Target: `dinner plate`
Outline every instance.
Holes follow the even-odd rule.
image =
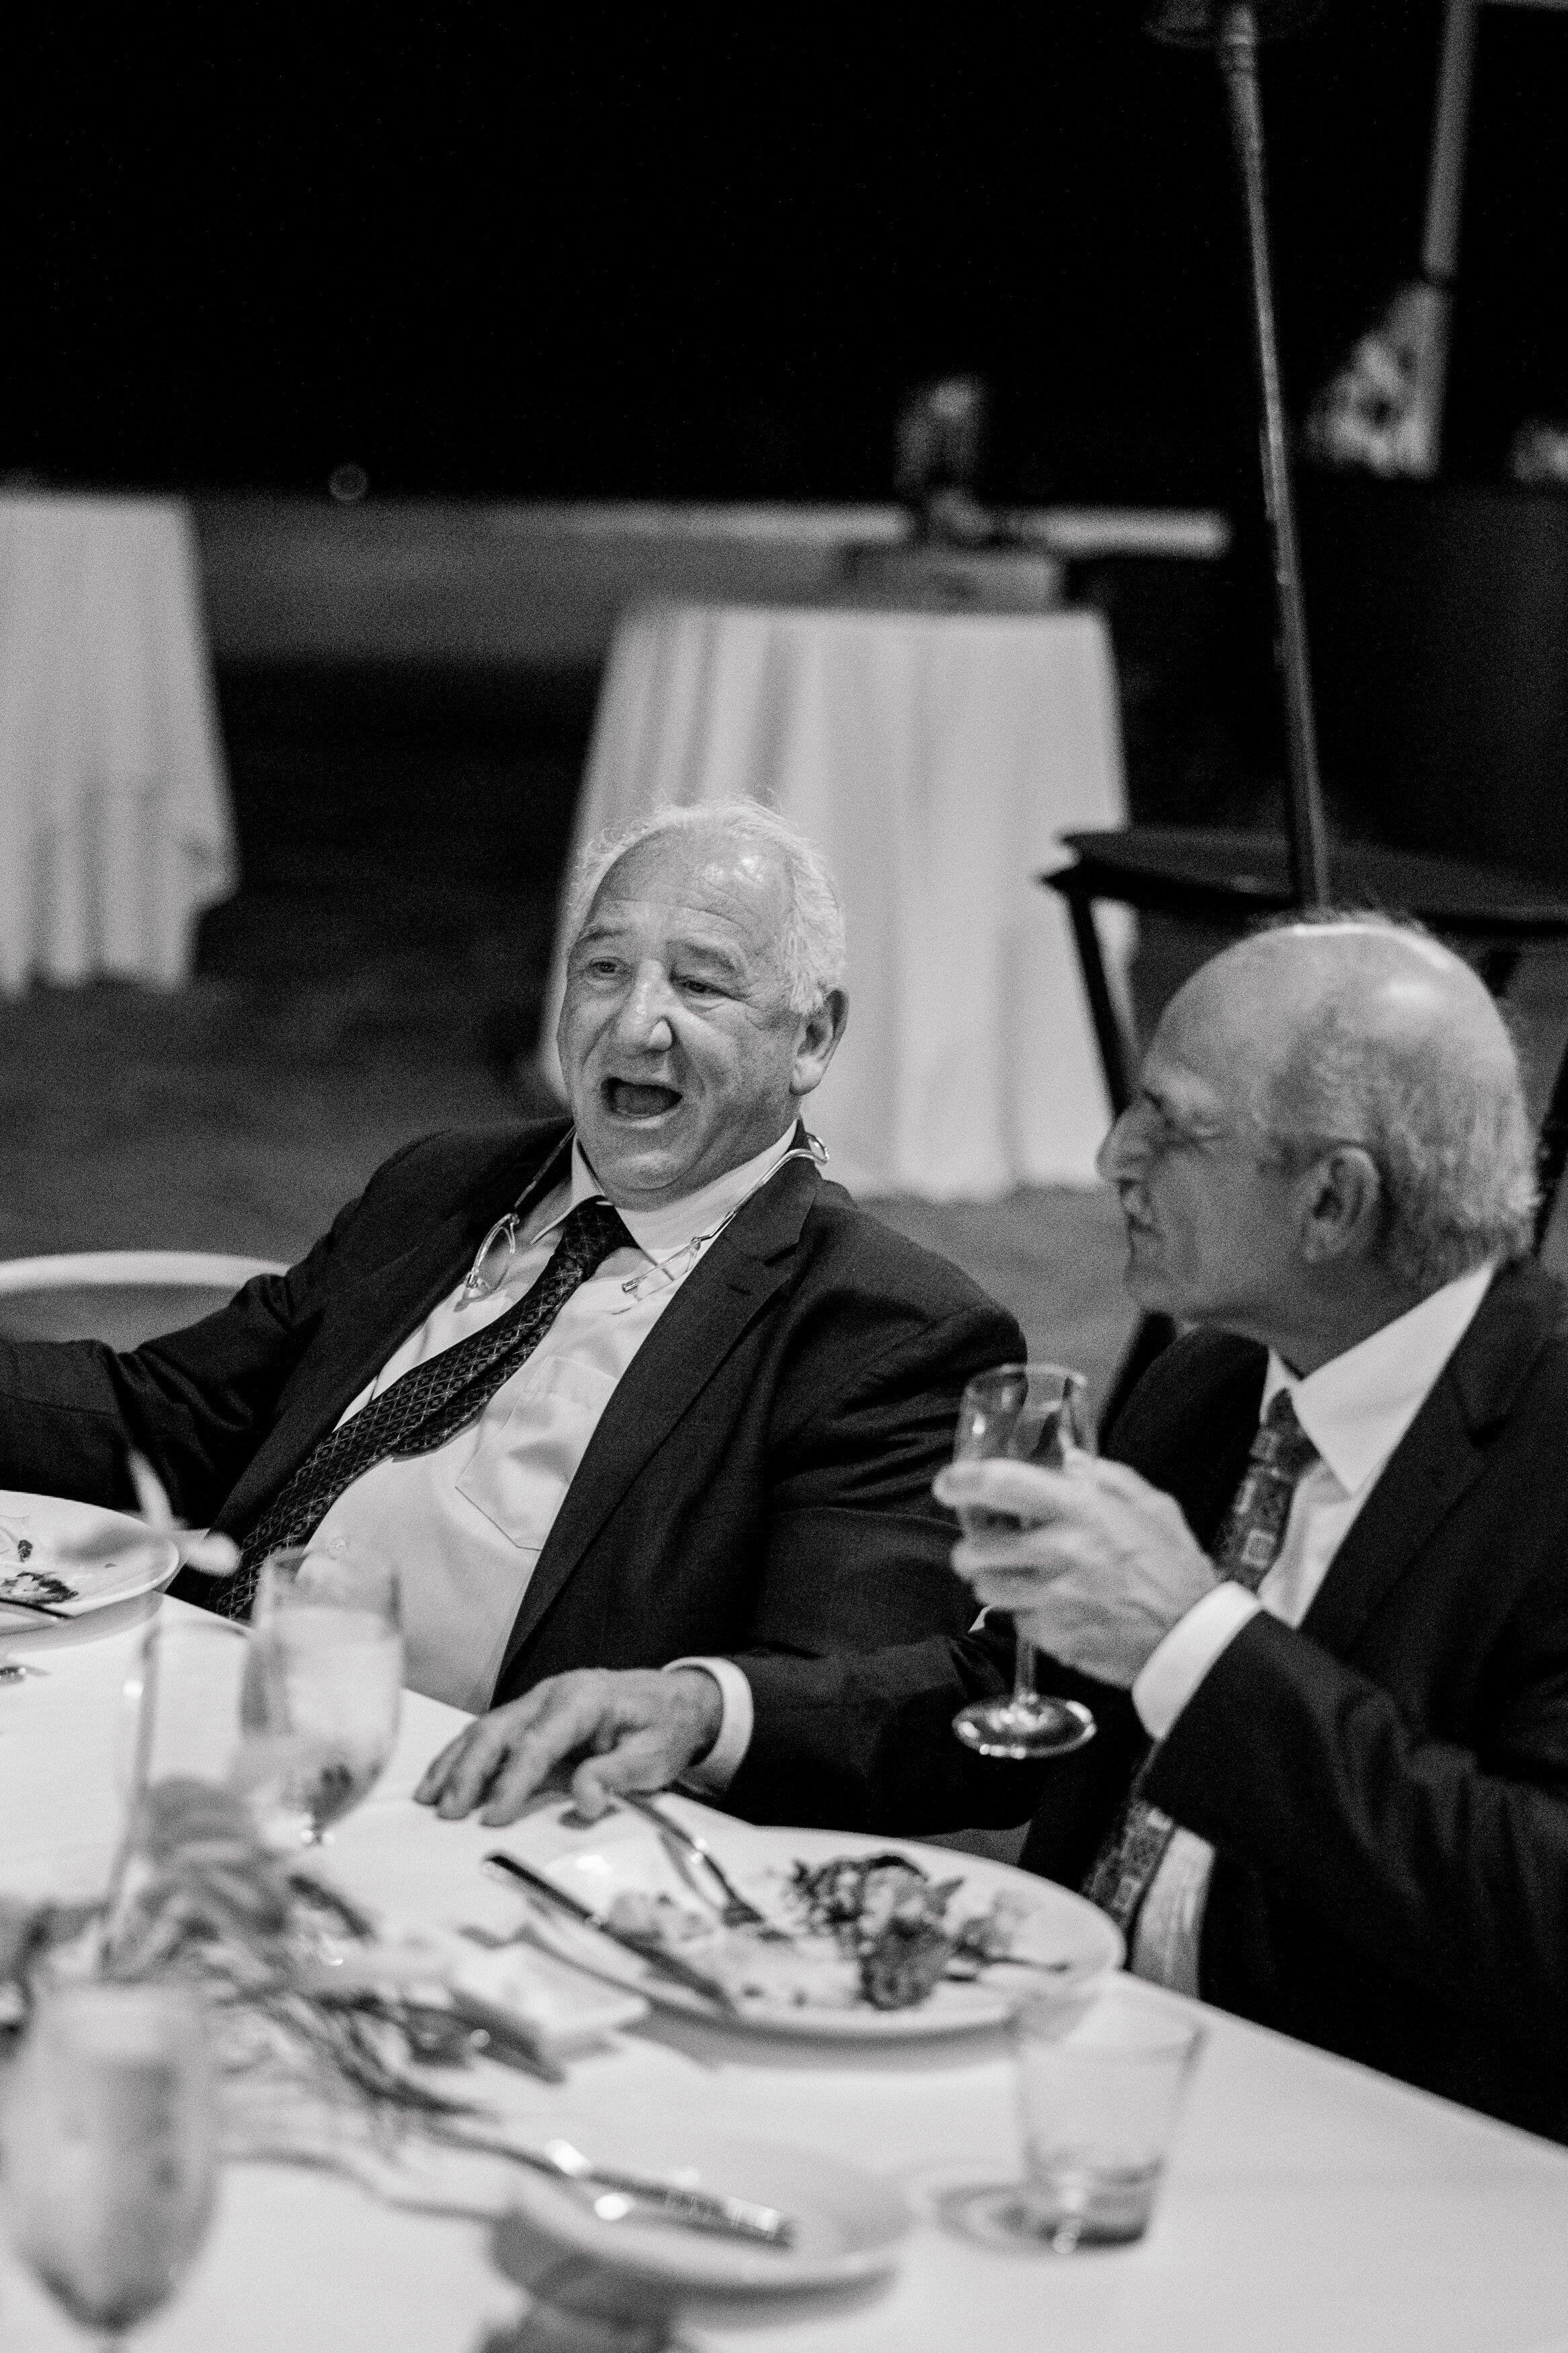
[[[1021,1908],[1013,1947],[1021,1962],[1053,1964],[1048,1977],[1035,1968],[995,1966],[969,1984],[943,1980],[924,2002],[908,2009],[882,2011],[862,2002],[839,2007],[749,2000],[725,2025],[768,2034],[810,2039],[900,2041],[990,2030],[1005,2021],[1024,1989],[1081,1983],[1121,1966],[1124,1944],[1107,1915],[1068,1889],[1007,1864],[910,1841],[833,1831],[758,1828],[682,1799],[664,1802],[706,1839],[740,1890],[776,1920],[783,1915],[782,1895],[795,1861],[816,1865],[836,1857],[893,1852],[915,1862],[933,1881],[959,1880],[949,1918],[984,1911],[999,1894]],[[621,1809],[589,1828],[574,1829],[570,1807],[530,1819],[510,1842],[536,1868],[595,1911],[604,1911],[618,1894],[631,1891],[672,1895],[690,1912],[706,1908],[651,1824]],[[709,2019],[720,2014],[700,1994],[655,1973],[634,1954],[536,1901],[531,1910],[531,1929],[554,1951],[638,1990],[661,2008]],[[700,1967],[703,1945],[698,1941],[678,1949]]]
[[[71,1619],[141,1596],[168,1581],[179,1565],[176,1545],[132,1515],[68,1499],[0,1489],[0,1634],[6,1639],[52,1622],[42,1611],[3,1607],[8,1599],[42,1602]]]
[[[582,2137],[597,2162],[774,2207],[795,2223],[795,2237],[788,2247],[773,2247],[689,2229],[640,2209],[611,2223],[596,2218],[585,2191],[520,2168],[511,2168],[510,2203],[531,2229],[564,2251],[588,2258],[598,2267],[683,2289],[729,2296],[805,2293],[874,2281],[894,2269],[913,2217],[896,2187],[822,2150],[784,2143],[715,2135],[672,2116],[644,2126],[626,2120],[608,2139],[602,2131]],[[498,2261],[529,2285],[537,2286],[537,2253],[523,2232],[510,2253],[504,2226],[493,2248]]]

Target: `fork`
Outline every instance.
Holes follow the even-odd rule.
[[[718,1907],[722,1925],[730,1928],[752,1928],[774,1940],[789,1942],[788,1935],[735,1887],[706,1841],[663,1813],[655,1798],[639,1792],[617,1791],[616,1801],[650,1821],[682,1862],[696,1862],[721,1892]]]

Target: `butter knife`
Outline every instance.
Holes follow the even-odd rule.
[[[796,2223],[780,2210],[762,2203],[607,2166],[588,2158],[566,2139],[556,2137],[535,2148],[507,2135],[472,2128],[459,2123],[444,2129],[440,2137],[450,2145],[507,2158],[568,2182],[618,2194],[616,2211],[595,2207],[605,2221],[622,2219],[625,2200],[652,2208],[667,2220],[690,2229],[734,2236],[787,2250],[796,2238]]]
[[[622,1948],[634,1954],[656,1973],[699,1994],[731,2016],[739,2014],[736,2000],[720,1980],[666,1948],[658,1938],[618,1928],[601,1913],[531,1866],[508,1854],[497,1852],[484,1857],[484,1867],[522,1883],[536,1895],[581,1925],[585,1925]]]

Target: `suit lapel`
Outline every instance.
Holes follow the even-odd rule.
[[[1438,1527],[1486,1469],[1488,1434],[1502,1420],[1552,1330],[1555,1290],[1532,1266],[1521,1265],[1498,1274],[1470,1326],[1355,1519],[1302,1622],[1302,1630],[1340,1658],[1347,1657],[1378,1606],[1425,1550]]]
[[[1470,1434],[1456,1387],[1445,1370],[1352,1525],[1302,1622],[1302,1629],[1337,1656],[1345,1658],[1381,1601],[1414,1563],[1447,1515],[1480,1474],[1486,1459]]]
[[[508,1643],[497,1687],[626,1492],[730,1354],[765,1303],[788,1278],[805,1219],[820,1189],[817,1169],[805,1162],[789,1162],[752,1198],[679,1287],[619,1381],[578,1467],[541,1553]]]
[[[237,1527],[252,1519],[315,1443],[335,1426],[343,1410],[465,1271],[486,1231],[514,1205],[523,1212],[566,1171],[571,1128],[547,1144],[544,1155],[530,1176],[526,1165],[539,1146],[533,1136],[482,1171],[465,1199],[407,1250],[365,1273],[333,1300],[332,1322],[353,1336],[348,1345],[320,1345],[307,1350],[270,1431],[224,1505],[218,1525]]]

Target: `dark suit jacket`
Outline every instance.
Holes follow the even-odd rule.
[[[1555,2137],[1568,2139],[1568,1362],[1556,1288],[1530,1265],[1503,1272],[1348,1534],[1300,1631],[1260,1613],[1221,1654],[1163,1743],[1147,1783],[1149,1797],[1217,1850],[1201,1937],[1200,1990],[1218,2005]],[[729,1801],[769,1820],[795,1813],[873,1828],[914,1830],[1034,1815],[1025,1862],[1070,1884],[1081,1881],[1132,1768],[1148,1747],[1127,1696],[1056,1671],[1054,1686],[1089,1697],[1101,1736],[1076,1757],[1041,1768],[983,1764],[958,1749],[946,1726],[963,1698],[999,1685],[1005,1662],[997,1646],[935,1640],[817,1667],[791,1689],[758,1672],[759,1732]],[[1136,1391],[1107,1449],[1178,1498],[1202,1543],[1211,1544],[1240,1476],[1256,1424],[1266,1358],[1258,1347],[1217,1335],[1193,1335],[1166,1353]]]
[[[955,1269],[877,1223],[808,1163],[795,1161],[750,1199],[682,1284],[615,1391],[541,1554],[513,1630],[496,1694],[501,1699],[572,1666],[653,1666],[687,1651],[820,1653],[964,1626],[973,1605],[947,1564],[955,1528],[929,1493],[933,1473],[949,1456],[958,1394],[973,1372],[1023,1353],[1016,1324]],[[182,1517],[242,1536],[297,1465],[404,1338],[460,1279],[491,1222],[564,1174],[568,1129],[558,1122],[518,1132],[434,1135],[388,1160],[303,1261],[281,1276],[257,1278],[217,1314],[121,1356],[96,1344],[0,1345],[0,1483],[105,1502],[128,1502],[124,1441],[131,1439],[157,1466]],[[192,1578],[190,1599],[212,1589]]]

